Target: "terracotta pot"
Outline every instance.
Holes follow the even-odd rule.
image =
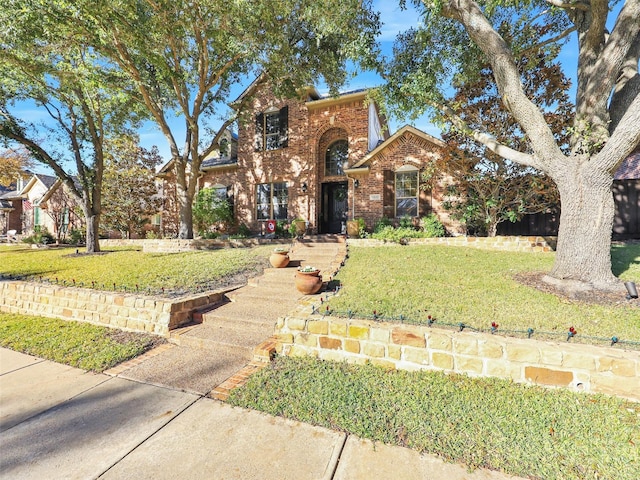
[[[286,267],[289,263],[290,259],[287,252],[274,252],[270,255],[269,260],[271,264],[274,268],[282,268]]]
[[[322,287],[322,278],[319,270],[312,272],[296,272],[295,283],[296,288],[302,293],[308,295],[317,293]]]

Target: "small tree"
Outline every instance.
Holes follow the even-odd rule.
[[[29,156],[27,151],[23,149],[6,149],[0,153],[0,186],[8,186],[14,183],[20,176],[24,175],[25,170],[32,167],[33,163]]]
[[[506,221],[516,222],[525,215],[544,212],[558,207],[559,199],[557,189],[549,177],[534,169],[501,157],[463,133],[450,123],[443,137],[448,142],[435,172],[452,176],[456,182],[448,187],[449,199],[444,204],[453,217],[464,222],[469,230],[479,234],[496,235],[499,224]],[[496,133],[496,140],[519,150],[528,150],[528,141],[524,131],[504,107],[495,83],[490,65],[485,65],[474,78],[457,82],[455,95],[452,102],[460,107],[458,115],[469,127],[478,129],[484,126]],[[569,82],[552,58],[540,56],[533,58],[524,56],[516,63],[523,79],[527,78],[524,84],[525,93],[544,109],[544,116],[558,143],[564,150],[568,149],[572,105],[568,96]],[[508,37],[509,25],[503,24],[499,30]]]
[[[64,184],[60,184],[46,202],[46,209],[44,210],[48,216],[52,219],[54,228],[53,235],[57,244],[65,239],[70,229],[80,226],[81,220],[77,213],[80,208],[79,202],[76,197],[66,192]]]
[[[160,211],[162,201],[155,183],[155,167],[161,163],[161,158],[155,145],[150,151],[138,146],[137,139],[130,136],[122,136],[108,142],[105,158],[105,171],[103,179],[103,205],[102,228],[109,230],[118,230],[124,238],[131,238],[132,234],[143,235],[145,225],[149,223],[149,218]]]
[[[119,72],[93,49],[77,38],[55,10],[59,2],[48,6],[41,2],[29,2],[5,0],[0,9],[0,24],[8,26],[0,30],[0,79],[0,139],[8,146],[20,145],[27,150],[33,159],[50,167],[58,178],[64,182],[68,192],[78,198],[85,218],[87,253],[100,251],[98,232],[101,210],[105,139],[136,123],[135,106],[130,79]],[[22,108],[25,104],[33,106],[45,120],[34,122],[32,118],[40,116]]]
[[[226,195],[226,191],[222,193],[217,189],[213,188],[203,188],[197,193],[193,208],[193,214],[195,226],[197,231],[200,236],[204,236],[215,226],[226,228],[233,219],[233,214],[231,206]]]

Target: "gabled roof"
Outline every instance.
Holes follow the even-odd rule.
[[[4,186],[0,185],[0,199],[4,199],[4,200],[8,199],[19,198],[19,193],[16,189],[16,185],[17,184],[13,183],[12,184],[8,186]]]
[[[377,147],[372,150],[368,153],[360,160],[346,171],[348,173],[356,173],[357,170],[363,171],[367,169],[366,165],[385,150],[399,141],[405,135],[414,136],[431,143],[440,148],[444,147],[445,143],[441,140],[426,133],[410,125],[405,125],[394,134],[384,141],[379,143]]]
[[[208,157],[203,160],[200,169],[201,171],[210,169],[209,165],[211,161],[229,161],[233,160],[237,164],[237,158],[214,158]],[[156,173],[156,177],[165,177],[173,167],[174,163],[174,159],[169,159]],[[238,138],[238,134],[232,131],[230,127],[227,127],[232,142],[237,142]],[[217,131],[216,135],[221,132]],[[191,159],[188,161],[191,162]]]
[[[339,94],[334,96],[329,94],[317,99],[312,99],[306,102],[307,107],[311,109],[319,108],[323,108],[330,105],[336,105],[366,98],[368,94],[369,89],[359,89]]]
[[[268,77],[265,73],[261,73],[235,100],[230,103],[230,106],[236,110],[239,103],[246,97],[253,94],[261,85],[268,83]],[[310,86],[302,89],[301,88],[300,95],[306,94],[308,98],[312,100],[316,100],[320,98],[320,95],[314,86]]]
[[[625,180],[640,179],[640,151],[636,151],[626,158],[615,173],[614,178],[616,180]]]
[[[44,195],[40,200],[41,203],[47,202],[55,192],[64,182],[60,179],[56,179],[55,183],[48,189]],[[82,190],[82,186],[78,177],[74,176],[72,178],[75,188],[80,191]]]
[[[200,168],[202,172],[203,171],[213,170],[234,167],[238,167],[238,161],[237,157],[233,158],[229,157],[220,157],[218,158],[208,158],[203,161]]]
[[[30,190],[34,187],[35,183],[41,182],[48,191],[56,182],[58,180],[57,177],[43,174],[38,174],[34,173],[20,193],[23,196]]]

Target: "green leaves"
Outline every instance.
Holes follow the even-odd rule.
[[[312,358],[278,357],[270,366],[253,375],[245,385],[231,392],[229,403],[347,432],[370,440],[410,447],[421,452],[436,454],[451,461],[464,463],[471,468],[487,467],[516,475],[540,478],[632,478],[640,466],[635,443],[639,441],[640,418],[637,406],[614,398],[579,394],[563,390],[552,390],[515,384],[506,380],[485,378],[470,378],[462,375],[427,372],[388,371],[371,365],[362,366],[322,361]]]
[[[138,356],[164,340],[147,334],[121,332],[110,328],[97,326],[86,323],[39,317],[0,313],[0,346],[86,370],[101,372],[131,358]]]

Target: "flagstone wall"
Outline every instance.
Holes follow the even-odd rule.
[[[535,252],[550,252],[555,250],[556,237],[526,236],[505,236],[487,237],[457,236],[455,237],[421,238],[407,240],[409,245],[437,245],[460,246],[488,249],[510,251]],[[363,247],[392,246],[398,246],[398,243],[386,242],[381,240],[369,239],[356,239],[350,238],[347,245]]]
[[[18,281],[0,281],[0,311],[5,312],[83,321],[129,330],[154,333],[165,336],[169,336],[169,331],[190,322],[195,311],[221,301],[225,291],[219,291],[179,298],[160,298],[128,293],[98,291],[90,289],[52,285]]]
[[[277,351],[283,355],[298,356],[311,355],[322,359],[363,364],[367,362],[391,369],[418,370],[440,370],[476,376],[490,376],[511,379],[517,382],[567,388],[578,391],[609,394],[640,401],[640,351],[626,350],[618,346],[612,348],[565,342],[548,342],[532,339],[523,339],[483,333],[453,331],[440,328],[313,315],[302,314],[279,319],[277,327]]]

